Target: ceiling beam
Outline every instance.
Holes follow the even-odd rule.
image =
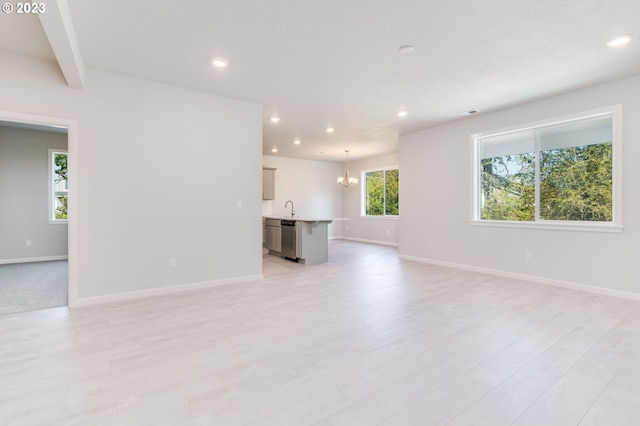
[[[38,14],[39,19],[55,55],[59,66],[69,86],[76,89],[84,90],[84,66],[72,21],[68,5],[67,0],[55,0],[46,2],[46,12]]]

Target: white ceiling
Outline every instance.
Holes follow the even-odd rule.
[[[640,73],[640,0],[452,0],[440,2],[425,0],[191,0],[182,2],[165,0],[67,0],[84,66],[263,104],[264,108],[264,154],[271,155],[271,147],[278,146],[278,156],[342,162],[347,148],[352,159],[396,152],[399,135],[458,119],[462,112],[477,108],[479,114],[609,80]],[[0,48],[49,59],[54,58],[38,21],[32,17],[12,15],[0,17]],[[633,33],[636,37],[624,48],[612,49],[604,43],[621,33]],[[225,70],[214,69],[210,61],[215,57],[224,57],[230,64]],[[408,43],[416,48],[411,55],[400,55],[397,48]],[[395,115],[400,108],[409,111],[405,119]],[[277,125],[269,121],[273,113],[282,119]],[[329,124],[337,129],[332,135],[324,131]],[[19,37],[6,37],[19,26]],[[293,145],[294,138],[300,138],[301,145]]]

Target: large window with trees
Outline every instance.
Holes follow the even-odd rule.
[[[390,168],[362,171],[362,207],[361,212],[362,216],[385,217],[383,216],[397,217],[399,214],[399,171],[397,167],[390,167]]]
[[[474,221],[543,224],[619,225],[619,202],[616,197],[618,175],[614,155],[619,148],[615,138],[617,117],[614,108],[577,117],[536,124],[524,128],[473,137],[475,153],[474,210]]]
[[[67,174],[68,155],[66,151],[49,149],[49,183],[50,191],[49,214],[51,222],[66,222],[68,219],[68,172]]]

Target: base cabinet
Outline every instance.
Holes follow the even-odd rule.
[[[273,252],[281,253],[282,239],[280,221],[272,221],[268,218],[265,223],[265,248]]]
[[[316,222],[310,221],[298,221],[296,224],[296,256],[300,263],[309,264],[314,264],[323,263],[328,261],[328,224],[331,221],[320,221]]]
[[[264,246],[270,253],[291,259],[304,264],[314,264],[323,263],[328,261],[328,225],[334,221],[331,219],[280,219],[265,217],[264,236]]]

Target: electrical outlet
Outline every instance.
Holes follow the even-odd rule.
[[[525,259],[528,260],[532,260],[533,258],[533,252],[531,251],[526,251],[525,254]]]
[[[169,261],[169,268],[176,268],[177,266],[177,262],[176,258],[170,258]]]
[[[32,245],[32,241],[30,240],[26,240],[26,245],[27,247],[31,247]]]
[[[236,209],[240,210],[243,209],[243,205],[242,201],[237,201],[236,204]]]

